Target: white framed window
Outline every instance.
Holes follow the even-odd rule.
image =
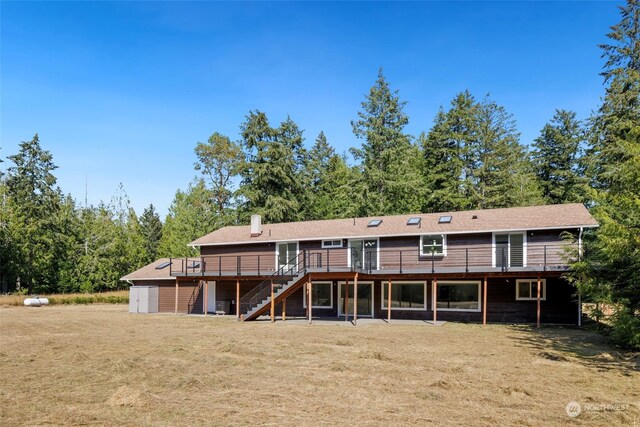
[[[312,308],[333,308],[333,282],[317,282],[313,281],[311,286],[311,290]],[[303,287],[303,308],[307,308],[307,301],[308,297],[307,294],[306,283]]]
[[[420,238],[420,256],[429,256],[433,255],[442,256],[446,256],[446,235],[442,234],[433,234],[429,235],[422,235]]]
[[[437,281],[436,305],[437,310],[448,311],[470,311],[477,312],[481,311],[481,281]]]
[[[348,245],[349,255],[347,258],[347,267],[356,269],[375,270],[379,269],[380,247],[380,238],[372,238],[370,239],[348,239]]]
[[[343,247],[343,243],[342,239],[338,239],[334,240],[323,240],[322,243],[322,248],[341,248]]]
[[[500,233],[496,232],[492,233],[492,267],[527,267],[527,233],[524,231],[516,231],[514,232],[508,232]]]
[[[537,300],[537,279],[516,279],[516,300],[525,301]],[[546,279],[541,279],[541,300],[546,300]]]
[[[283,269],[283,271],[287,271],[292,269],[296,269],[299,262],[299,242],[277,242],[275,246],[276,270]]]
[[[419,310],[424,311],[427,307],[427,287],[426,282],[418,281],[416,282],[392,282],[391,289],[391,310]],[[388,309],[388,282],[381,282],[381,292],[382,298],[380,307],[384,310]]]

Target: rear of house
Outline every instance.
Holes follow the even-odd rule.
[[[251,226],[224,227],[190,243],[200,249],[200,257],[162,259],[124,277],[135,286],[157,286],[157,311],[179,313],[219,313],[232,314],[243,320],[252,320],[264,315],[275,317],[299,316],[355,319],[359,317],[486,322],[524,322],[575,323],[579,321],[578,294],[562,276],[572,260],[581,255],[581,239],[584,229],[598,226],[582,204],[554,205],[427,214],[402,215],[271,224],[262,225],[259,216],[253,216]]]

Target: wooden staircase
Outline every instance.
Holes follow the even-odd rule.
[[[249,292],[240,298],[240,313],[243,321],[254,320],[269,310],[273,293],[274,304],[277,304],[301,287],[308,280],[307,267],[307,256],[306,251],[301,251],[294,256],[285,266],[278,269],[278,271],[268,278],[264,280]]]

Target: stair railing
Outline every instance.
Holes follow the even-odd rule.
[[[272,286],[277,289],[279,289],[295,276],[301,274],[306,274],[306,271],[308,263],[306,249],[299,252],[284,265],[277,270],[274,274],[264,280],[245,295],[240,298],[240,314],[247,314],[264,300],[271,296],[271,290]]]

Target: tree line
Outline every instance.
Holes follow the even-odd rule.
[[[381,69],[351,125],[359,146],[339,154],[322,131],[309,145],[302,130],[291,117],[274,125],[263,111],[250,111],[240,125],[240,137],[237,141],[217,132],[195,146],[195,177],[186,189],[178,189],[163,223],[152,204],[137,216],[122,186],[110,202],[84,207],[56,186],[55,167],[51,153],[41,147],[38,135],[20,144],[19,153],[7,156],[6,173],[0,172],[0,284],[5,292],[21,287],[31,292],[66,292],[111,290],[126,286],[118,278],[160,257],[198,255],[187,243],[223,226],[248,223],[251,214],[261,214],[265,223],[421,212],[433,212],[575,202],[587,204],[602,226],[585,236],[585,249],[594,256],[577,263],[571,278],[588,298],[621,306],[620,322],[639,329],[640,287],[637,272],[640,268],[640,57],[638,0],[630,0],[621,9],[621,20],[608,35],[611,43],[603,45],[605,95],[600,106],[586,120],[579,120],[574,112],[558,108],[532,143],[523,144],[513,115],[489,96],[478,97],[466,90],[455,95],[447,106],[440,108],[431,127],[418,135],[407,134],[406,102],[390,86]]]

